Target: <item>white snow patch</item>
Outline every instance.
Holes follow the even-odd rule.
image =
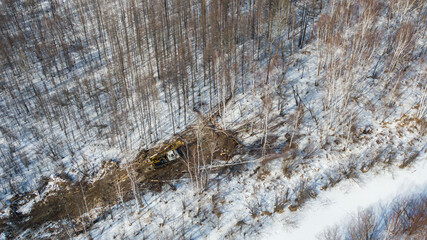
[[[413,194],[421,194],[427,189],[427,162],[424,158],[422,161],[417,162],[413,168],[399,171],[395,171],[380,175],[370,174],[366,177],[362,178],[363,182],[358,183],[346,181],[338,187],[319,195],[318,198],[310,203],[299,212],[297,218],[298,223],[295,228],[287,226],[282,222],[277,222],[270,227],[264,229],[263,239],[316,239],[316,236],[329,226],[338,225],[348,220],[350,216],[357,214],[358,210],[364,209],[380,203],[387,203],[398,197],[407,196]]]

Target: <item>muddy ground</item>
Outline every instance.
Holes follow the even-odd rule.
[[[189,176],[188,172],[197,167],[198,163],[210,164],[213,159],[229,161],[239,144],[233,133],[222,129],[216,124],[209,123],[196,127],[192,127],[179,136],[154,148],[142,150],[134,160],[126,166],[114,161],[106,161],[95,175],[97,180],[86,176],[81,182],[74,182],[67,179],[66,175],[61,177],[65,181],[57,182],[59,190],[51,192],[42,200],[36,203],[28,215],[22,215],[14,211],[10,219],[0,219],[0,228],[9,229],[8,236],[13,238],[18,232],[29,228],[36,229],[46,223],[64,220],[71,224],[75,233],[81,232],[100,218],[107,216],[111,207],[121,201],[125,202],[134,199],[131,177],[140,191],[152,190],[160,192],[165,184],[172,186],[171,181]],[[181,150],[183,154],[182,159],[169,164],[160,169],[151,170],[148,158],[177,139],[183,140],[186,144]],[[24,196],[17,196],[11,201],[15,203],[30,201],[36,195],[29,193]]]

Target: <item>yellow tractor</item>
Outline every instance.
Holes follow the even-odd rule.
[[[177,160],[181,158],[182,156],[182,151],[181,147],[184,146],[184,142],[180,140],[177,141],[168,145],[168,146],[161,150],[157,153],[150,157],[149,156],[149,161],[151,165],[154,169],[158,169],[163,167],[169,163]]]

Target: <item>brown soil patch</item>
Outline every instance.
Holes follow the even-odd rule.
[[[180,137],[186,144],[181,150],[184,156],[181,160],[171,163],[160,169],[150,170],[148,161],[149,157],[175,140],[168,141],[155,148],[141,151],[132,163],[127,166],[128,171],[124,166],[120,167],[117,162],[111,161],[105,162],[98,172],[98,180],[92,181],[85,179],[80,182],[65,181],[57,183],[60,190],[52,192],[44,199],[35,204],[30,214],[19,219],[6,219],[11,222],[19,229],[36,228],[47,222],[65,219],[73,223],[74,231],[79,232],[83,230],[83,223],[87,227],[98,217],[106,214],[111,206],[121,201],[119,191],[124,202],[134,199],[129,173],[133,176],[139,190],[147,189],[161,192],[164,184],[169,184],[173,180],[182,178],[199,165],[199,163],[210,164],[213,159],[230,160],[238,143],[232,133],[221,129],[216,124],[206,124],[200,127],[194,127],[183,133]],[[93,215],[82,217],[88,210]],[[100,211],[90,211],[96,208]]]

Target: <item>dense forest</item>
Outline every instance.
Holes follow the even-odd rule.
[[[60,159],[70,155],[73,159],[81,156],[76,155],[87,143],[104,140],[110,146],[125,151],[130,143],[138,139],[141,145],[150,144],[170,133],[175,133],[189,122],[192,109],[196,108],[206,113],[216,110],[236,94],[251,91],[260,91],[278,78],[270,76],[270,71],[286,71],[286,57],[305,44],[315,34],[306,30],[324,6],[322,1],[144,1],[109,2],[84,1],[3,1],[1,20],[2,99],[1,134],[6,141],[2,144],[1,155],[4,179],[20,176],[25,179],[28,167],[39,168],[34,174],[43,174],[43,169],[52,162],[56,169],[62,168]],[[263,68],[261,83],[247,77],[248,73],[255,73],[259,68]],[[162,100],[167,108],[169,118],[165,119],[163,109],[159,109],[157,100]],[[9,181],[11,191],[20,192],[24,186]],[[164,130],[166,124],[171,127]],[[28,149],[28,142],[33,146]]]

